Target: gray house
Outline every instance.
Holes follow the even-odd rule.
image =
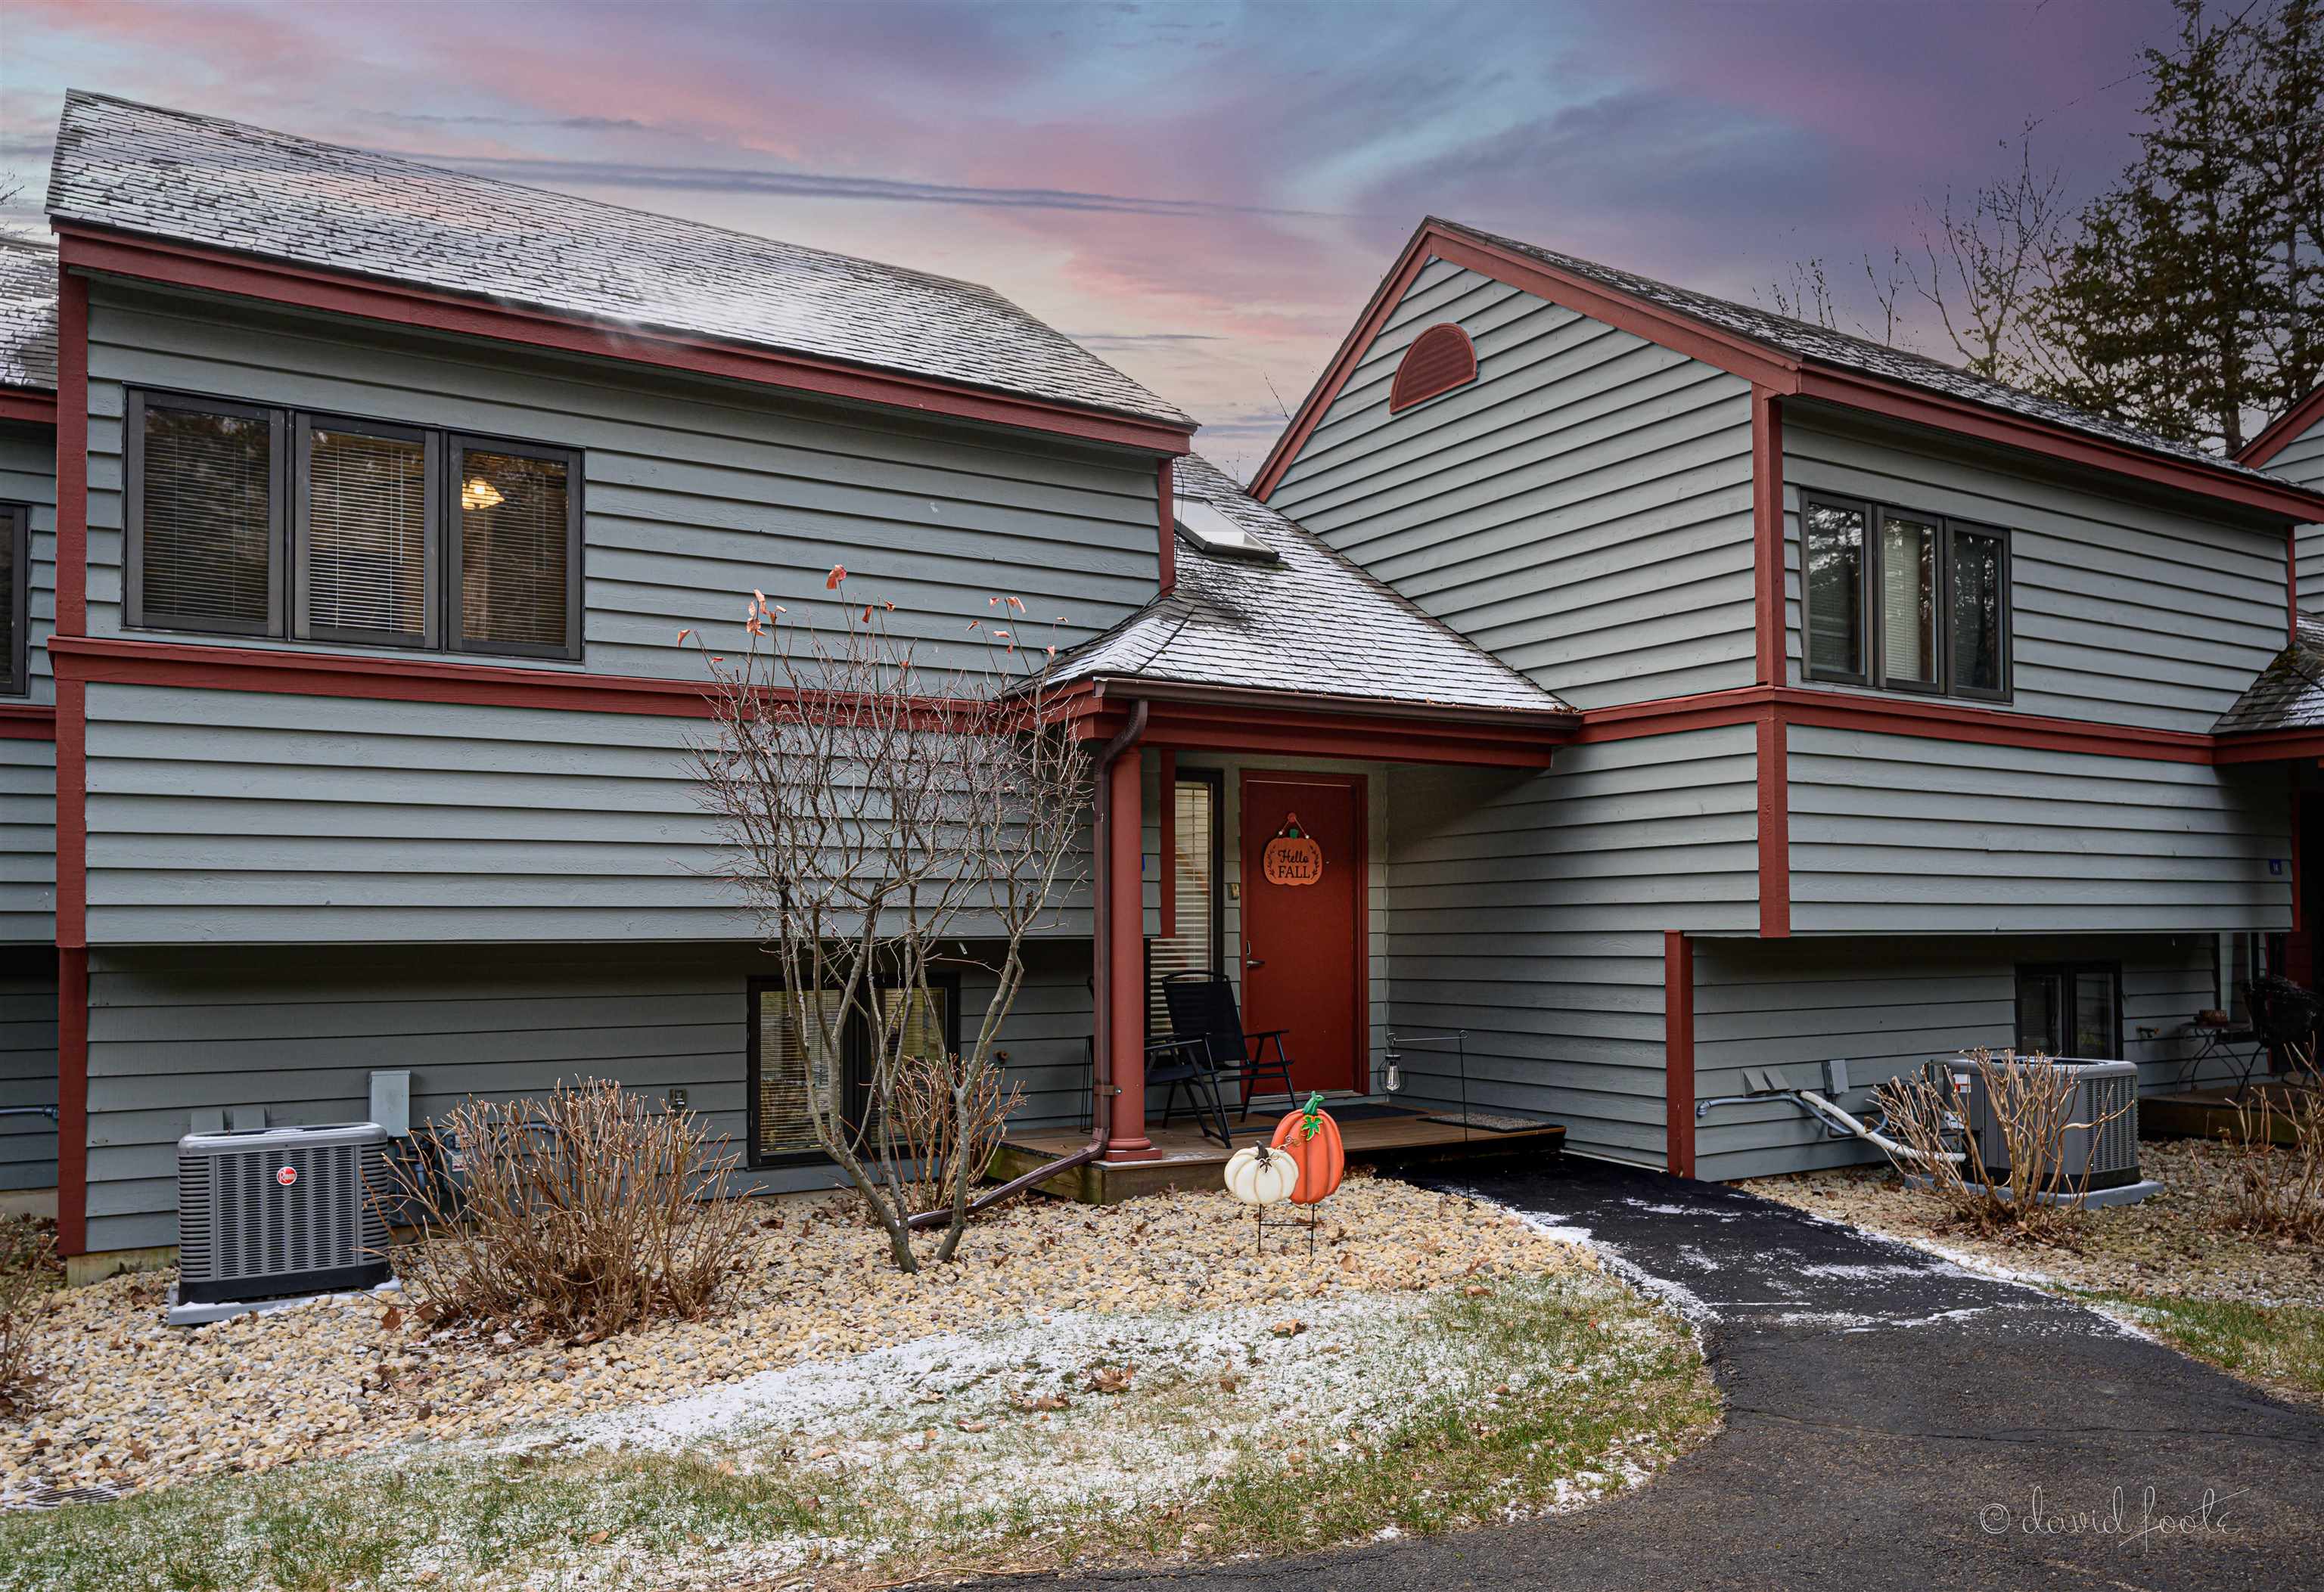
[[[174,1140],[202,1120],[340,1121],[364,1114],[374,1072],[410,1070],[417,1114],[595,1074],[708,1114],[767,1190],[828,1180],[801,1137],[771,960],[724,886],[686,761],[706,728],[702,666],[678,632],[726,633],[750,589],[807,608],[835,562],[936,649],[1002,591],[1060,624],[1074,722],[1108,754],[1093,882],[1040,944],[1005,1045],[1028,1138],[1106,1129],[1106,1165],[1154,1157],[1141,1067],[1158,975],[1225,969],[1250,1026],[1290,1029],[1297,1086],[1376,1097],[1394,1059],[1406,1101],[1471,1104],[1563,1123],[1575,1151],[1725,1178],[1850,1155],[1775,1109],[1692,1113],[1747,1066],[1849,1058],[1864,1078],[1978,1043],[2133,1055],[2161,1085],[2190,1059],[2185,1025],[2293,921],[2292,735],[2214,731],[2284,648],[2291,528],[2324,518],[2324,496],[1900,354],[1437,222],[1421,229],[1249,495],[1191,454],[1190,420],[985,288],[82,92],[67,100],[49,200],[58,252],[10,257],[7,493],[18,514],[19,754],[2,754],[0,918],[23,954],[0,992],[0,1088],[59,1116],[0,1118],[10,1182],[52,1188],[78,1270],[174,1241]],[[1267,853],[1294,834],[1322,860],[1313,877],[1279,878]]]

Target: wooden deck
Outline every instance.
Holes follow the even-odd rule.
[[[1513,1157],[1554,1158],[1560,1153],[1566,1129],[1555,1124],[1513,1131],[1463,1127],[1413,1112],[1389,1116],[1367,1116],[1339,1123],[1350,1163],[1386,1164]],[[1109,1204],[1171,1188],[1219,1188],[1230,1151],[1182,1122],[1166,1129],[1149,1126],[1148,1136],[1164,1156],[1148,1162],[1084,1164],[1036,1186],[1038,1191],[1087,1203]],[[1087,1130],[1062,1129],[1014,1135],[1001,1146],[991,1175],[1012,1179],[1085,1146]],[[1235,1127],[1234,1148],[1266,1144],[1281,1112],[1276,1110]]]
[[[2143,1097],[2138,1103],[2140,1136],[2144,1137],[2234,1137],[2239,1127],[2234,1091],[2222,1089],[2209,1089]],[[2273,1143],[2292,1144],[2292,1124],[2282,1113],[2288,1085],[2255,1081],[2248,1103],[2255,1127],[2261,1094],[2271,1096],[2277,1108],[2270,1123]]]

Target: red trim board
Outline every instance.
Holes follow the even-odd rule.
[[[56,462],[56,633],[64,636],[78,636],[86,631],[88,394],[88,281],[83,278],[63,271],[60,275]]]
[[[53,393],[28,389],[0,389],[0,420],[42,425],[53,425],[56,421],[59,402]]]
[[[1683,932],[1665,933],[1665,1154],[1667,1169],[1676,1175],[1692,1177],[1695,1172],[1695,1091],[1693,946]]]
[[[1788,823],[1788,730],[1781,707],[1771,704],[1758,719],[1756,736],[1757,877],[1760,936],[1764,939],[1787,938],[1791,933],[1791,859]]]
[[[57,714],[54,706],[32,704],[0,704],[0,739],[50,741],[54,740]]]
[[[1176,531],[1174,490],[1175,467],[1173,459],[1166,457],[1157,462],[1158,549],[1158,594],[1167,595],[1175,590],[1175,564]]]
[[[1145,965],[1142,877],[1142,760],[1133,747],[1116,759],[1105,777],[1111,781],[1108,856],[1099,862],[1111,870],[1105,952],[1111,959],[1109,971],[1111,1075],[1115,1087],[1105,1159],[1109,1162],[1153,1160],[1162,1155],[1144,1132]]]
[[[1263,501],[1271,492],[1342,389],[1415,274],[1430,256],[1459,264],[1748,380],[1772,395],[1812,398],[2155,483],[2304,522],[2324,519],[2324,495],[2192,461],[2181,461],[2002,410],[1992,409],[1865,373],[1814,364],[1751,339],[1499,245],[1455,225],[1433,219],[1423,224],[1255,476],[1250,491]]]
[[[775,386],[816,395],[1176,455],[1190,451],[1191,428],[680,333],[605,326],[546,310],[485,302],[436,290],[388,282],[218,251],[59,223],[60,255],[64,267],[386,322]]]
[[[2319,422],[2324,422],[2324,382],[2319,383],[2258,434],[2235,456],[2236,462],[2255,467],[2264,467],[2284,446]]]
[[[1756,675],[1758,685],[1788,685],[1786,667],[1785,552],[1781,400],[1770,388],[1754,386],[1751,408]]]
[[[88,1085],[88,958],[85,947],[59,948],[58,1038],[59,1076],[58,1113],[58,1248],[67,1256],[87,1253]]]

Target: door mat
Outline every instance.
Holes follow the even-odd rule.
[[[1458,1113],[1440,1113],[1428,1115],[1425,1120],[1501,1133],[1510,1133],[1541,1129],[1554,1125],[1543,1119],[1500,1114],[1471,1112],[1465,1118]]]

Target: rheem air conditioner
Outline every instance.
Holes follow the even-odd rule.
[[[389,1282],[388,1230],[371,1192],[386,1188],[386,1132],[376,1124],[359,1124],[192,1134],[179,1141],[180,1279],[175,1303],[189,1320],[215,1318],[201,1306],[375,1287]]]
[[[2014,1068],[2045,1067],[2062,1070],[2076,1084],[2064,1107],[2069,1125],[2065,1131],[2061,1148],[2060,1191],[2068,1194],[2082,1187],[2093,1192],[2139,1184],[2137,1101],[2138,1077],[2135,1064],[2129,1062],[2061,1058],[1994,1063]],[[2006,1140],[1976,1072],[1954,1063],[1956,1081],[1966,1080],[1966,1121],[1988,1178],[2005,1180],[2009,1171]]]

